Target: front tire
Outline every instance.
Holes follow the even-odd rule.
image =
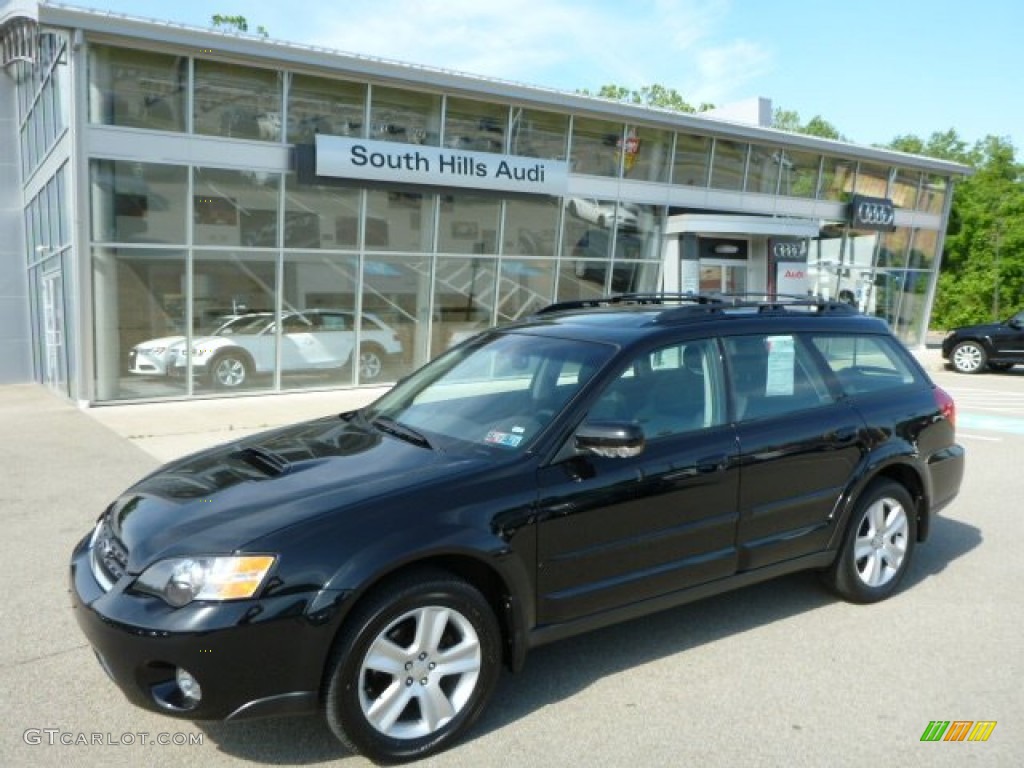
[[[501,656],[500,630],[492,609],[481,593],[471,584],[440,570],[413,573],[368,596],[366,604],[350,619],[339,640],[329,666],[325,695],[326,719],[333,733],[349,748],[379,762],[401,762],[421,758],[447,748],[471,726],[485,707],[499,677]]]
[[[251,378],[251,364],[245,355],[235,352],[225,352],[219,354],[212,359],[209,365],[209,376],[211,385],[217,388],[232,389],[241,387]]]
[[[829,587],[846,600],[858,603],[873,603],[889,597],[898,587],[910,564],[917,538],[916,510],[913,500],[904,486],[890,480],[880,480],[869,485],[859,499],[851,517],[840,551],[834,564],[824,576]]]
[[[980,343],[973,341],[964,341],[955,346],[950,357],[951,363],[957,372],[968,374],[975,374],[985,370],[987,363],[987,354]]]
[[[380,348],[372,345],[360,347],[358,364],[359,368],[359,379],[360,383],[374,381],[380,377],[384,368],[384,354]]]

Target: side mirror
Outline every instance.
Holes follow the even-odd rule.
[[[585,423],[578,428],[575,434],[575,448],[581,452],[607,458],[626,458],[638,455],[643,451],[645,444],[644,434],[640,426],[632,423],[595,421]]]

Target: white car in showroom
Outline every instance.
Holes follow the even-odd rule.
[[[237,388],[246,385],[255,374],[271,374],[275,367],[277,330],[274,312],[258,312],[235,318],[219,327],[213,334],[192,339],[190,352],[193,373],[217,388]],[[281,366],[284,372],[335,370],[351,363],[356,342],[355,313],[341,310],[316,309],[286,312],[282,315]],[[395,331],[375,315],[364,313],[360,333],[360,345],[357,357],[361,382],[374,381],[380,377],[388,359],[402,354],[402,345]],[[145,347],[151,351],[146,359],[153,359],[152,348],[164,346],[165,372],[184,376],[188,362],[189,350],[183,337],[161,339],[139,345],[136,350]],[[144,353],[133,350],[136,370]]]

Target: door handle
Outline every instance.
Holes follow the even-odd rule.
[[[709,474],[717,472],[724,471],[728,462],[728,457],[723,455],[715,457],[707,457],[700,459],[696,462],[696,469],[698,474]]]

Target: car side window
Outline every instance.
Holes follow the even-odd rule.
[[[347,330],[346,315],[327,313],[320,316],[322,330],[327,331],[342,331]]]
[[[835,375],[844,393],[850,395],[886,390],[916,383],[920,377],[905,358],[906,354],[893,338],[881,336],[838,335],[814,335],[813,343]]]
[[[720,358],[714,340],[695,340],[661,348],[641,355],[627,366],[619,377],[609,384],[588,414],[588,421],[628,421],[641,426],[648,440],[714,426],[724,422],[725,414]]]
[[[724,342],[730,374],[730,389],[737,422],[786,414],[827,405],[834,400],[829,388],[802,339],[793,334],[767,334],[725,338]]]

